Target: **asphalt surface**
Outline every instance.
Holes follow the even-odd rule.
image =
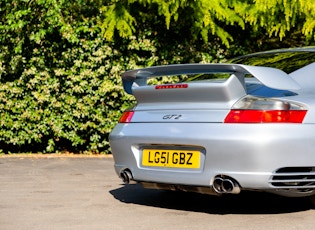
[[[113,168],[114,161],[111,157],[21,157],[1,157],[0,158],[0,230],[47,229],[115,229],[129,230],[136,229],[191,229],[256,229],[287,229],[315,229],[315,211],[306,198],[285,198],[269,194],[243,192],[239,195],[220,197],[188,193],[179,193],[144,189],[138,185],[123,186],[120,180],[116,175]]]

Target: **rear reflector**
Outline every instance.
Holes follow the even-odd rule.
[[[224,121],[224,123],[302,123],[307,111],[308,110],[266,110],[248,110],[236,109],[232,109],[227,116]]]
[[[119,123],[130,123],[134,113],[134,111],[125,111],[122,115],[120,119],[119,118]]]

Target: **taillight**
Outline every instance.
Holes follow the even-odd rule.
[[[275,110],[268,111],[252,110],[231,110],[225,119],[225,123],[262,123],[273,122],[277,123],[281,122],[288,123],[302,123],[307,111],[305,110],[291,110],[287,111]]]
[[[134,113],[134,111],[125,111],[122,115],[119,120],[119,123],[130,123]]]
[[[234,105],[232,109],[226,117],[224,121],[226,123],[302,123],[307,112],[307,110],[301,105],[297,103],[282,101],[274,99],[262,98],[248,96],[239,101]]]

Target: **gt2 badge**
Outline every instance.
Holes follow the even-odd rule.
[[[181,118],[183,116],[181,115],[173,114],[175,115],[167,115],[163,116],[163,119],[166,120],[175,119],[176,120]]]

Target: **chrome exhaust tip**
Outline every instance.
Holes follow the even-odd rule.
[[[213,187],[214,191],[220,194],[239,194],[241,190],[239,185],[237,181],[234,179],[229,177],[221,176],[216,176],[214,179],[212,187]]]
[[[223,179],[220,177],[215,177],[213,183],[212,188],[213,186],[214,191],[218,193],[222,193],[224,192],[223,189],[222,185],[223,183]]]
[[[124,184],[132,184],[130,183],[134,182],[132,174],[130,170],[129,169],[125,169],[121,171],[119,175],[122,180]]]

